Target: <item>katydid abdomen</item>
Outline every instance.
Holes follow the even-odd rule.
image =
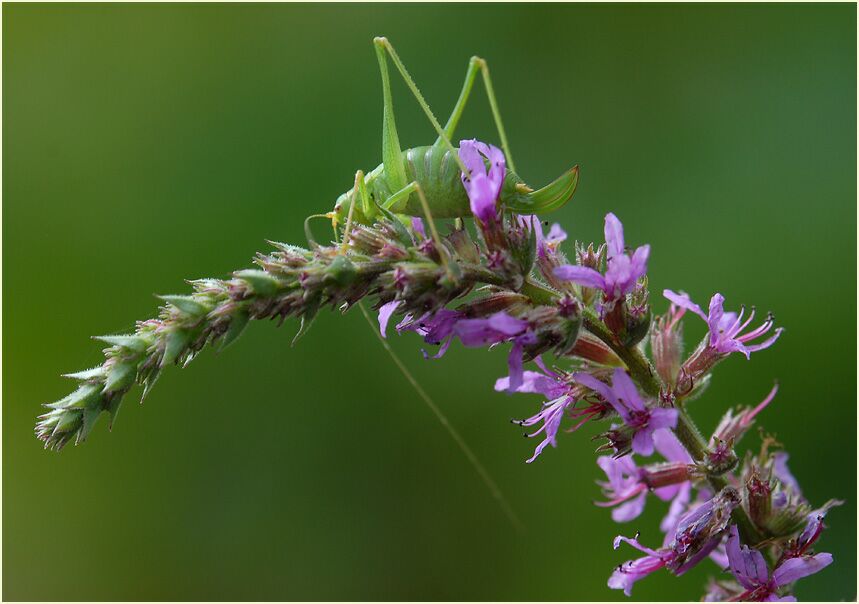
[[[472,215],[467,194],[461,179],[462,173],[456,160],[448,149],[440,144],[406,149],[401,155],[407,181],[419,185],[425,196],[433,218],[451,218],[468,217]],[[527,186],[513,170],[506,170],[504,182],[498,200],[507,210],[522,214],[540,214],[556,209],[568,201],[575,191],[578,178],[578,168],[574,167],[549,185],[536,191]],[[364,223],[375,218],[375,204],[384,207],[400,188],[392,186],[387,177],[383,163],[365,176],[365,183],[372,202],[371,216],[366,216],[360,202],[356,204],[353,220]],[[424,217],[424,212],[418,193],[414,192],[387,208],[396,214]],[[354,195],[351,189],[338,197],[334,210],[337,222],[344,225]]]

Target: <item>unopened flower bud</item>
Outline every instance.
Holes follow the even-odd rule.
[[[554,350],[555,354],[559,356],[574,345],[579,332],[581,321],[579,316],[575,315],[571,317],[562,317],[557,306],[536,306],[521,317],[528,321],[532,333],[534,337],[532,342],[524,346],[523,350],[528,358],[533,358],[549,350]]]
[[[755,467],[745,484],[746,494],[746,500],[750,517],[757,526],[766,526],[772,510],[772,486],[769,480],[762,479]]]
[[[655,368],[664,382],[672,388],[676,385],[676,381],[679,373],[683,351],[683,341],[682,324],[679,320],[682,316],[685,310],[672,305],[668,313],[657,318],[652,330],[650,339]]]
[[[647,335],[649,331],[651,322],[651,313],[649,305],[645,304],[640,306],[623,305],[625,318],[625,334],[623,340],[624,344],[629,347],[635,346],[643,340]]]
[[[355,266],[345,255],[338,255],[332,261],[326,269],[325,273],[324,282],[332,282],[337,285],[342,286],[346,286],[350,284],[355,280],[357,273]]]
[[[715,443],[706,454],[705,459],[705,468],[708,474],[715,475],[723,474],[735,468],[738,462],[738,458],[733,450],[732,442],[715,439]]]
[[[591,243],[585,248],[583,243],[576,242],[575,246],[576,250],[577,263],[581,266],[592,269],[598,272],[602,272],[602,268],[605,262],[606,248],[605,244],[600,245],[595,252],[593,243]],[[598,290],[589,287],[581,286],[581,295],[583,303],[587,306],[591,305],[597,295]]]
[[[532,223],[538,220],[535,216],[526,218],[513,215],[509,220],[506,231],[509,252],[513,260],[519,268],[519,272],[523,275],[529,274],[534,263],[536,247],[536,236],[535,227]]]
[[[463,228],[459,229],[454,229],[446,238],[452,247],[456,255],[462,260],[468,263],[474,264],[478,264],[480,260],[479,249],[466,229]]]
[[[569,353],[576,345],[580,336],[581,318],[579,314],[568,314],[566,315],[560,314],[558,321],[559,325],[558,329],[562,336],[562,342],[556,347],[554,352],[558,356],[563,356]]]
[[[651,489],[683,483],[693,478],[697,473],[695,465],[678,462],[670,462],[646,467],[641,469],[641,480]]]
[[[613,456],[617,458],[624,456],[632,451],[632,432],[621,425],[612,425],[610,430],[594,436],[592,440],[603,438],[608,442],[602,444],[595,450],[597,453],[608,452],[613,452]]]
[[[636,304],[632,296],[615,302],[607,312],[604,319],[606,324],[609,328],[625,346],[630,347],[637,345],[647,334],[650,328],[651,315],[650,308],[646,301],[642,304]]]
[[[460,305],[457,309],[465,316],[469,318],[475,318],[486,317],[504,311],[512,315],[517,316],[529,308],[529,297],[518,293],[504,291],[495,292]]]
[[[616,367],[620,367],[624,364],[611,349],[599,339],[586,332],[581,332],[574,345],[567,353],[568,356],[575,356],[592,361],[599,364]]]
[[[586,248],[582,243],[576,242],[575,246],[577,259],[579,265],[596,270],[601,272],[601,268],[604,261],[606,248],[605,244],[601,244],[596,251],[594,248],[594,244],[590,243]]]

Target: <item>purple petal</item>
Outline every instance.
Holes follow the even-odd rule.
[[[622,224],[616,216],[612,213],[608,213],[605,218],[605,227],[604,225],[605,240],[607,244],[607,258],[610,259],[615,256],[624,254],[625,245],[623,228]]]
[[[473,176],[470,181],[466,185],[466,189],[470,202],[470,209],[475,217],[485,224],[493,220],[497,217],[496,204],[497,192],[491,180],[485,175],[478,174]]]
[[[622,523],[628,522],[640,516],[644,509],[646,501],[646,491],[642,491],[638,496],[616,507],[612,511],[612,518],[615,522]]]
[[[380,307],[378,313],[378,318],[380,333],[384,339],[386,335],[387,326],[392,315],[401,304],[401,301],[391,301]]]
[[[624,369],[620,368],[616,368],[613,374],[612,389],[618,398],[629,408],[634,410],[643,411],[645,407],[644,403],[639,394],[634,383]]]
[[[693,312],[701,317],[706,321],[709,320],[707,316],[698,305],[692,302],[688,294],[682,292],[678,294],[666,288],[663,292],[663,296],[676,305],[680,307]]]
[[[467,319],[459,320],[453,325],[452,330],[460,339],[465,346],[472,347],[494,344],[505,341],[525,330],[527,326],[527,322],[510,316],[503,312],[499,312],[486,319]]]
[[[784,328],[778,327],[772,336],[763,342],[758,344],[752,345],[746,347],[749,352],[756,352],[770,347],[777,340],[784,330]]]
[[[411,220],[412,230],[420,235],[423,239],[427,239],[427,235],[425,229],[422,219],[419,217],[412,217]]]
[[[736,525],[731,525],[726,550],[731,570],[737,580],[747,589],[752,589],[767,582],[768,578],[768,571],[765,560],[760,552],[750,549],[746,546],[740,544],[739,535]]]
[[[448,338],[442,342],[440,347],[438,351],[435,355],[430,356],[426,351],[422,350],[425,359],[432,359],[436,360],[441,358],[446,353],[452,342],[452,338]]]
[[[472,139],[470,140],[461,140],[458,153],[460,158],[465,165],[472,177],[476,174],[485,174],[485,165],[478,148],[481,145],[485,147],[484,143]],[[465,175],[463,175],[463,181],[465,181]]]
[[[629,538],[618,534],[613,541],[613,549],[618,549],[619,545],[624,542],[649,556],[658,558],[661,554],[655,550],[642,545],[638,540],[637,537]]]
[[[580,285],[597,289],[605,289],[606,282],[603,276],[597,271],[592,268],[574,265],[564,265],[554,269],[554,276],[565,281],[571,281]]]
[[[687,482],[683,484],[669,507],[669,511],[663,518],[660,523],[660,530],[667,534],[673,533],[685,511],[691,496],[691,484]],[[656,489],[657,495],[660,489]]]
[[[707,320],[711,338],[711,345],[715,345],[719,335],[720,327],[723,327],[724,305],[724,298],[721,294],[717,293],[712,296],[710,302]]]
[[[525,330],[528,325],[527,321],[515,318],[504,312],[498,312],[489,317],[488,322],[489,327],[503,334],[510,336],[514,336],[519,334]]]
[[[634,281],[645,275],[647,271],[647,263],[650,252],[650,245],[644,245],[637,248],[634,253],[631,260],[631,266],[632,280]]]
[[[649,429],[644,428],[635,432],[632,441],[632,450],[636,453],[644,457],[652,455],[654,448],[652,433]]]
[[[536,216],[533,222],[536,238],[537,250],[540,257],[545,257],[549,252],[554,250],[562,242],[567,239],[567,234],[557,222],[553,224],[547,236],[544,236],[541,223]]]
[[[661,559],[656,556],[647,556],[626,562],[616,568],[609,579],[607,584],[610,589],[622,589],[625,595],[630,596],[632,587],[635,582],[662,568],[665,564]]]
[[[620,461],[625,458],[617,459],[611,456],[601,456],[597,458],[597,464],[606,474],[608,481],[608,485],[615,493],[624,485],[624,467]]]
[[[608,260],[605,276],[605,285],[604,290],[609,298],[615,299],[631,291],[635,285],[635,281],[632,277],[632,267],[630,258],[623,253]]]
[[[538,444],[532,456],[525,462],[529,464],[536,460],[545,448],[550,444],[554,447],[556,445],[555,440],[547,435],[545,439]]]
[[[508,358],[509,376],[509,392],[515,392],[523,383],[523,361],[522,356],[523,346],[519,341],[515,341],[511,348]]]
[[[845,502],[838,500],[830,500],[820,508],[811,512],[807,517],[807,523],[797,541],[797,546],[802,552],[817,540],[824,527],[823,521],[830,508],[841,505]]]
[[[832,554],[826,553],[820,553],[813,556],[805,556],[794,558],[790,558],[782,562],[775,570],[773,574],[773,578],[777,586],[781,587],[805,577],[818,572],[833,562]]]
[[[650,418],[648,422],[648,426],[651,431],[667,428],[672,428],[676,427],[678,416],[678,410],[671,408],[655,408],[650,411]]]
[[[578,372],[572,375],[573,380],[597,392],[607,401],[611,403],[615,399],[614,394],[608,385],[594,377],[590,374],[582,372]]]
[[[668,461],[678,462],[692,464],[692,458],[674,434],[670,430],[664,429],[655,429],[653,437],[656,450]]]
[[[489,179],[497,186],[496,197],[501,188],[505,174],[506,168],[506,163],[504,154],[502,150],[492,145],[488,145],[488,152],[483,152],[490,161]]]
[[[532,371],[524,371],[521,385],[514,390],[519,393],[537,393],[554,398],[554,394],[559,390],[559,384],[552,378],[541,373]],[[497,380],[495,386],[495,391],[501,391],[510,390],[510,377],[504,377]]]
[[[548,235],[546,238],[547,242],[552,243],[558,244],[566,240],[568,236],[559,223],[554,223],[551,227]]]
[[[773,472],[776,478],[783,484],[790,488],[797,496],[801,496],[801,490],[798,482],[788,468],[787,463],[789,456],[785,451],[780,451],[773,454]]]

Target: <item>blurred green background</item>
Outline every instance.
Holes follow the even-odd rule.
[[[856,7],[852,5],[138,5],[3,5],[3,598],[15,600],[473,599],[484,600],[623,599],[604,585],[613,567],[634,553],[610,549],[612,536],[642,530],[642,540],[655,546],[664,505],[652,500],[644,517],[620,528],[590,501],[599,497],[591,428],[561,438],[560,446],[526,466],[533,447],[507,419],[532,415],[540,399],[493,393],[493,380],[505,372],[505,353],[454,349],[441,361],[423,362],[414,334],[393,339],[394,345],[488,467],[528,528],[517,535],[464,458],[387,358],[359,314],[323,314],[297,348],[289,347],[297,325],[255,324],[237,345],[220,355],[205,353],[186,370],[168,371],[142,408],[130,394],[111,434],[103,419],[86,445],[57,454],[43,451],[31,431],[40,404],[65,396],[72,384],[57,375],[98,364],[101,347],[88,336],[129,329],[156,309],[153,293],[185,293],[184,277],[223,276],[246,266],[265,238],[302,243],[304,215],[328,210],[358,170],[380,162],[381,93],[371,37],[389,35],[438,115],[446,115],[458,93],[470,55],[488,58],[518,166],[528,182],[543,183],[578,162],[582,181],[574,201],[554,216],[578,239],[600,239],[604,214],[611,209],[625,222],[630,244],[652,243],[652,290],[687,289],[702,305],[718,289],[735,308],[743,302],[774,311],[787,332],[774,349],[726,361],[692,412],[708,432],[728,405],[758,403],[778,378],[782,391],[760,420],[791,451],[791,466],[812,503],[841,496],[848,504],[832,512],[820,548],[835,554],[836,565],[800,584],[800,599],[856,598],[856,280]],[[660,573],[636,585],[635,599],[698,599],[715,566],[708,563],[679,579]],[[399,79],[394,91],[401,140],[407,147],[429,143],[435,136]],[[466,113],[460,134],[496,141],[482,88]],[[691,317],[686,330],[691,344],[703,334],[703,323]]]

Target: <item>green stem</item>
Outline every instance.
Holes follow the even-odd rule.
[[[583,320],[585,327],[605,343],[624,361],[632,376],[649,396],[658,397],[662,387],[661,383],[649,361],[637,347],[628,347],[622,344],[601,320],[591,308],[585,308],[582,312]]]
[[[695,461],[703,461],[708,451],[708,444],[707,442],[684,408],[678,407],[678,420],[676,428],[674,430],[675,434],[690,454]]]

